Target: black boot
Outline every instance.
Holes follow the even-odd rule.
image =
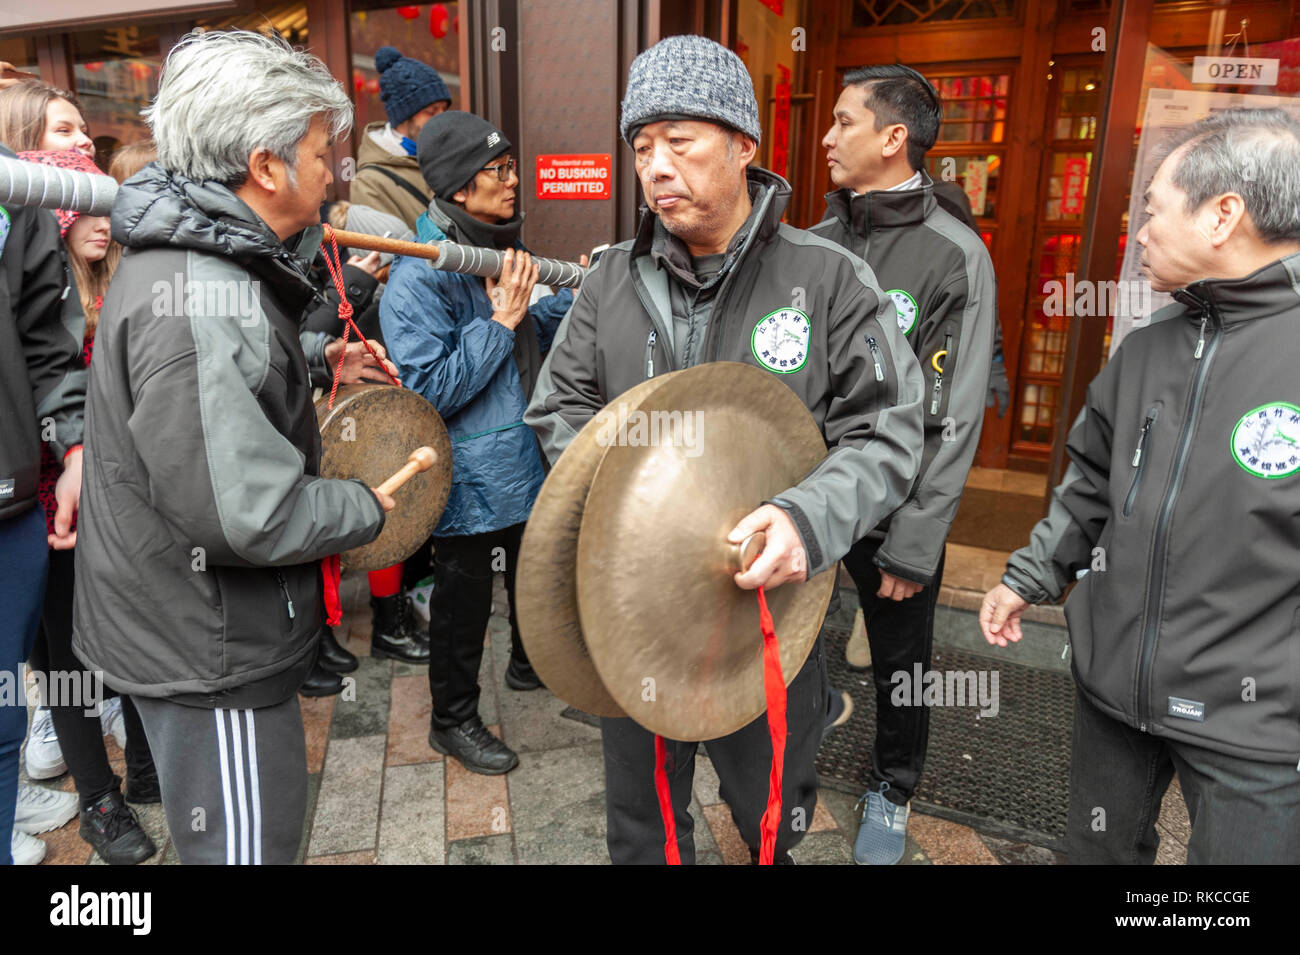
[[[430,648],[427,633],[423,633],[415,624],[409,598],[401,593],[389,597],[371,598],[372,611],[371,656],[380,659],[393,659],[416,664],[428,664],[430,659]]]
[[[318,659],[309,675],[300,687],[298,692],[303,696],[312,697],[320,697],[338,694],[344,689],[342,677],[324,668]]]
[[[339,644],[331,628],[327,625],[322,625],[319,635],[319,649],[318,664],[325,669],[332,672],[341,674],[355,671],[359,665],[358,659]]]
[[[149,836],[140,825],[135,812],[127,806],[119,790],[114,789],[80,812],[80,835],[107,864],[115,865],[140,863],[154,855],[157,849]]]

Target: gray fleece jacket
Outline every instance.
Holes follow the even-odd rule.
[[[656,216],[644,213],[636,238],[605,251],[588,273],[574,303],[558,331],[524,420],[535,429],[550,460],[556,460],[579,429],[611,400],[652,375],[710,361],[741,361],[777,374],[805,403],[826,439],[829,455],[803,480],[771,500],[788,511],[801,534],[808,558],[810,577],[833,566],[857,540],[905,501],[911,491],[920,461],[923,385],[916,361],[898,327],[893,306],[864,262],[834,243],[779,222],[791,191],[787,181],[763,169],[749,168],[751,215],[731,242],[720,271],[693,287],[683,272],[690,260],[680,242],[665,231]],[[685,296],[673,294],[671,282],[688,285]],[[694,308],[694,314],[673,316],[675,311]],[[691,341],[678,341],[682,327]]]
[[[936,203],[930,178],[922,171],[920,188],[894,191],[875,191],[855,196],[846,188],[827,195],[827,217],[809,231],[840,244],[866,260],[894,300],[899,327],[918,359],[925,384],[923,457],[918,482],[905,504],[872,536],[884,538],[874,562],[892,575],[926,585],[931,585],[979,443],[997,318],[996,282],[991,259],[979,236]]]

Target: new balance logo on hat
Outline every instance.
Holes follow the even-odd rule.
[[[489,147],[495,146],[500,139],[500,134],[494,131],[487,136],[486,141],[486,145]]]

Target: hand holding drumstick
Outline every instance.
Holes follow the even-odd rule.
[[[386,513],[395,507],[395,502],[391,496],[415,475],[430,468],[437,460],[436,451],[424,445],[411,453],[406,464],[385,481],[377,488],[371,488]]]

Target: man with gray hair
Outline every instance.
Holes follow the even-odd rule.
[[[306,309],[315,296],[306,268],[321,240],[318,211],[330,184],[330,143],[351,125],[351,102],[318,59],[255,32],[189,34],[168,56],[155,102],[146,110],[160,158],[123,184],[112,213],[113,237],[128,249],[102,306],[87,416],[77,564],[74,651],[113,688],[136,701],[155,757],[171,836],[182,863],[288,863],[298,851],[306,802],[305,745],[296,693],[316,658],[321,616],[319,559],[374,540],[393,501],[359,482],[319,478],[320,441],[312,401],[313,384],[327,384],[334,361],[344,358],[344,381],[381,380],[385,372],[363,347],[301,331]]]
[[[1300,122],[1283,111],[1233,109],[1195,123],[1176,136],[1145,194],[1141,264],[1154,290],[1171,292],[1176,301],[1128,338],[1089,387],[1086,406],[1067,438],[1071,464],[1030,544],[1011,556],[1002,582],[985,596],[979,619],[987,641],[1002,647],[1021,638],[1020,617],[1028,604],[1057,599],[1078,578],[1066,607],[1077,688],[1067,838],[1070,860],[1077,863],[1152,863],[1159,840],[1154,824],[1175,769],[1192,821],[1188,863],[1300,863],[1300,534],[1300,379],[1294,363],[1300,351]]]

